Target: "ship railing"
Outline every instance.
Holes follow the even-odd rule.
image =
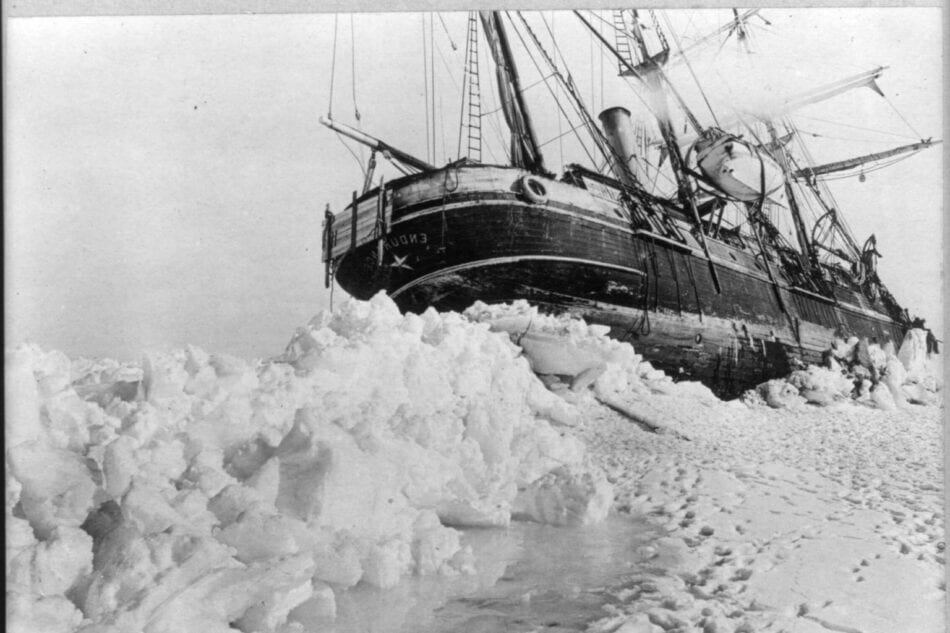
[[[391,220],[392,206],[385,186],[381,186],[360,198],[354,190],[351,204],[335,215],[333,221],[328,220],[325,226],[327,234],[324,244],[324,261],[333,261],[368,243],[377,241],[387,233]]]

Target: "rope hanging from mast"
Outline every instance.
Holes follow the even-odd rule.
[[[426,158],[427,162],[433,162],[430,152],[431,143],[430,134],[429,92],[428,71],[428,59],[426,34],[425,13],[420,15],[422,27],[423,61],[424,95],[425,115],[426,147]]]
[[[331,66],[329,96],[327,119],[332,121],[332,111],[334,95],[336,59],[337,48],[338,20],[339,14],[334,14],[334,24],[333,47],[331,59]],[[342,137],[337,130],[337,137],[357,163],[358,166],[365,179],[367,171],[360,156],[344,141]],[[355,86],[354,88],[354,107],[355,105]]]
[[[356,88],[357,79],[356,78],[356,50],[355,41],[356,41],[353,14],[350,15],[351,39],[351,86],[354,111],[354,115],[357,122],[361,122],[361,117],[357,103]]]
[[[329,92],[328,118],[332,120],[332,112],[334,88],[336,55],[337,47],[337,36],[338,14],[334,14],[334,24],[333,45],[331,61],[330,85]]]

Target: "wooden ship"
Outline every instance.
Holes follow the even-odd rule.
[[[573,13],[616,63],[621,77],[650,97],[656,141],[644,144],[643,129],[623,106],[606,109],[594,120],[575,84],[520,12],[469,13],[462,125],[468,132],[468,155],[438,167],[339,121],[323,117],[322,124],[373,149],[362,191],[337,213],[327,210],[322,238],[327,286],[335,281],[352,296],[365,300],[384,289],[403,311],[463,310],[477,300],[496,303],[525,299],[545,312],[568,313],[610,328],[610,336],[631,343],[639,353],[675,378],[700,380],[722,396],[732,396],[768,378],[785,375],[799,364],[819,363],[836,335],[866,337],[873,342],[899,344],[912,320],[877,276],[874,237],[859,245],[831,202],[821,178],[919,150],[937,142],[928,140],[831,164],[808,165],[789,148],[797,132],[788,111],[862,86],[874,89],[882,68],[821,87],[788,101],[786,109],[766,118],[745,115],[728,124],[702,125],[664,72],[669,65],[686,61],[685,51],[672,49],[654,12],[614,11],[612,37],[593,24],[591,14]],[[511,42],[513,29],[565,95],[557,107],[572,109],[600,158],[591,165],[568,164],[559,176],[547,170]],[[487,46],[510,139],[509,164],[486,164],[480,160],[480,90],[477,49]],[[659,151],[676,187],[665,195],[651,187],[641,158],[648,148]],[[377,154],[399,168],[400,177],[373,182]],[[740,32],[753,12],[733,12],[732,32]],[[809,223],[801,209],[805,197],[822,212]],[[794,225],[794,240],[776,227],[779,213]],[[685,122],[686,134],[675,121],[674,110]]]

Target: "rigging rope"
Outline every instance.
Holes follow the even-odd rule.
[[[337,33],[338,15],[334,14],[334,26],[333,45],[331,63],[331,70],[329,96],[328,113],[328,118],[332,120],[332,111],[334,88],[335,70],[335,66],[337,46]]]
[[[510,150],[501,127],[500,118],[496,109],[492,111],[480,113],[480,118],[487,119],[490,127],[492,131],[504,157],[504,161],[499,161],[490,143],[484,146],[490,155],[493,162],[498,163],[502,162],[506,163],[510,163]],[[493,104],[501,102],[497,95],[498,87],[496,81],[487,81],[488,89],[484,94],[486,99],[490,98]],[[479,68],[490,67],[489,63],[484,59],[486,55],[490,55],[490,53],[486,52],[485,47],[479,47],[478,54],[478,60]],[[494,112],[494,116],[490,115]]]
[[[548,83],[547,79],[554,75],[560,82],[561,78],[560,73],[557,73],[553,61],[541,45],[539,40],[528,24],[524,16],[521,12],[516,12],[523,25],[524,25],[535,44],[540,54],[547,60],[548,64],[555,72],[551,75],[545,77],[542,72],[539,64],[531,52],[531,48],[528,47],[519,29],[512,28],[518,37],[539,74],[543,77],[542,81],[547,88],[558,107],[559,111],[563,114],[565,120],[570,124],[570,118]],[[576,138],[595,169],[597,168],[596,160],[583,141],[583,138],[576,132],[577,128],[573,127],[570,131],[574,131]],[[571,102],[575,109],[575,113],[583,120],[583,115],[577,111],[577,106],[572,99]],[[513,20],[511,25],[515,26]]]
[[[459,88],[459,84],[456,80],[452,73],[453,71],[440,47],[436,45],[436,52],[438,54],[443,66],[447,73],[449,78],[452,82],[453,86],[457,89]]]
[[[555,71],[556,75],[561,82],[565,82],[569,86],[574,84],[564,56],[557,43],[552,28],[548,23],[543,14],[539,14],[541,19],[552,40],[556,54],[553,60],[546,52],[540,44],[540,41],[534,33],[521,13],[518,12],[519,16],[538,48],[547,60],[549,65]],[[654,111],[646,101],[628,82],[623,82],[644,105],[650,112]],[[561,60],[567,72],[566,78],[557,71],[556,58],[557,54],[561,56]],[[594,160],[580,136],[576,135],[582,147],[589,157],[594,168],[599,171],[596,161]],[[597,47],[601,56],[601,64],[606,54],[603,48]],[[591,135],[596,137],[599,131],[596,128],[589,131]],[[605,21],[601,17],[591,12],[598,20]],[[580,102],[580,94],[578,93],[575,98]],[[578,115],[583,119],[584,115],[578,111]],[[577,111],[577,105],[572,101],[572,104]],[[615,28],[612,24],[607,23],[611,28]],[[596,138],[594,139],[595,145],[597,144]],[[592,83],[592,94],[594,88]],[[593,38],[591,42],[593,46]],[[593,68],[593,61],[591,65]]]
[[[356,60],[355,35],[353,14],[350,14],[351,40],[351,68],[352,90],[352,95],[355,118],[359,125],[361,118],[357,103],[356,88]]]
[[[655,109],[643,96],[640,92],[633,88],[630,82],[625,81],[623,83],[633,94],[640,102],[655,118],[659,118],[659,114]],[[600,53],[602,57],[609,57],[604,47],[599,47]],[[610,27],[615,29],[612,24]],[[562,61],[564,61],[563,54],[562,56]],[[603,21],[603,19],[596,16],[597,17]],[[559,48],[558,51],[560,53]]]
[[[588,10],[589,16],[596,18],[600,22],[608,26],[616,31],[616,27],[605,19],[599,15],[593,10]]]
[[[604,109],[604,55],[600,55],[600,66],[599,70],[600,80],[600,110]],[[603,30],[601,26],[599,29],[602,33]]]
[[[432,12],[429,15],[429,55],[430,61],[429,80],[431,85],[431,89],[430,93],[432,118],[431,120],[432,132],[431,136],[432,140],[432,163],[436,162],[437,134],[436,133],[437,111],[435,105],[436,99],[435,74],[434,35],[433,31],[434,23]]]
[[[562,122],[561,117],[557,117],[558,127],[558,143],[559,157],[561,170],[563,170],[564,164],[564,159],[562,135]],[[555,14],[552,10],[551,14],[551,28],[550,30],[552,46],[556,48],[556,41],[553,32]],[[555,72],[557,72],[556,57],[552,61]],[[557,85],[560,90],[560,82]]]
[[[347,144],[342,135],[337,132],[336,136],[353,157],[357,164],[365,180],[366,174],[366,169],[364,166],[363,162],[353,149]]]
[[[872,144],[876,146],[880,146],[882,142],[881,140],[873,140],[873,139],[839,136],[820,133],[802,129],[798,131],[804,135],[814,138],[820,138],[836,140],[842,140],[854,143]],[[912,137],[904,137],[902,138],[912,139]]]
[[[805,184],[815,195],[820,204],[828,210],[837,209],[838,205],[832,193],[822,180],[811,181],[806,179]],[[859,255],[859,249],[856,243],[851,229],[844,218],[836,212],[834,224],[838,229],[847,247],[852,251],[852,255],[856,257]],[[805,157],[807,164],[814,164],[814,160],[811,155],[801,136],[796,136],[796,142]],[[793,130],[797,133],[797,129],[791,121],[786,118],[785,124],[788,129]],[[788,156],[798,170],[800,166],[793,156]],[[827,196],[830,204],[823,200],[822,195]]]
[[[519,92],[521,94],[525,94],[528,90],[544,83],[557,75],[553,72],[547,75],[542,75],[541,78],[527,85],[523,86]],[[496,112],[500,112],[504,107],[500,106],[486,113],[487,114],[492,114]],[[539,72],[540,74],[540,68],[535,64]]]
[[[917,131],[901,113],[885,94],[884,98],[894,111],[908,127],[914,134],[916,138],[924,138]]]
[[[541,18],[551,38],[553,46],[557,54],[554,59],[553,62],[554,67],[557,68],[556,61],[556,57],[560,55],[562,63],[567,69],[566,61],[562,52],[557,44],[557,42],[553,32],[554,16],[552,11],[552,21],[550,27],[547,22],[542,13]]]
[[[591,101],[590,101],[592,109],[596,109],[595,92],[595,82],[593,70],[594,66],[595,47],[594,40],[590,38],[589,43],[590,49],[591,91]]]
[[[423,67],[425,115],[426,149],[427,162],[432,163],[432,158],[430,152],[431,141],[430,140],[430,127],[428,70],[428,62],[425,23],[425,15],[424,13],[420,15],[422,21]]]
[[[327,119],[332,119],[332,111],[334,94],[335,76],[336,59],[338,35],[338,15],[334,15],[334,25],[333,46],[331,60],[331,71],[330,78],[329,99],[327,115]],[[365,179],[366,173],[366,169],[363,164],[363,162],[354,150],[350,147],[338,132],[336,136],[351,155],[352,155]],[[354,88],[354,107],[355,105],[355,86]],[[358,113],[356,118],[359,119]]]
[[[436,13],[439,19],[444,31],[445,32],[450,44],[453,51],[457,51],[458,49],[449,32],[442,16],[441,13]]]
[[[648,9],[654,24],[654,28],[662,49],[669,49],[669,45],[661,28],[656,13],[653,9]],[[668,23],[668,27],[671,31],[675,38],[675,33]],[[667,16],[664,13],[665,20]]]
[[[432,102],[432,162],[435,163],[437,136],[435,132],[436,124],[439,114],[435,107],[435,39],[433,31],[434,19],[433,21],[431,12],[429,15],[429,82],[432,86],[431,96]]]
[[[561,132],[556,136],[545,141],[539,144],[539,148],[549,144],[555,141],[560,141],[562,137],[567,135],[583,127],[585,127],[585,123],[582,122],[572,127],[567,130],[568,131]],[[559,121],[559,131],[560,129],[560,117],[558,117]]]
[[[442,140],[443,154],[443,158],[448,157],[448,153],[447,149],[445,129],[445,112],[442,106],[443,102],[443,96],[441,93],[439,96],[439,112],[441,113],[440,124],[439,128],[441,133],[440,135]]]
[[[717,128],[721,126],[702,86],[698,79],[690,62],[683,51],[681,43],[666,14],[663,15],[664,19],[678,49],[681,57],[685,63],[709,111]],[[661,37],[661,41],[665,44],[665,39],[659,27],[655,13],[652,9],[650,12],[653,18],[657,28],[657,34]]]
[[[911,139],[916,140],[920,138],[919,135],[915,135],[911,136],[888,131],[835,121],[812,116],[808,116],[800,114],[796,114],[796,118],[806,119],[850,128],[892,136],[904,139]]]

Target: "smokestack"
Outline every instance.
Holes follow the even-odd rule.
[[[598,117],[600,121],[607,139],[614,152],[625,160],[623,165],[613,164],[613,170],[616,177],[623,183],[629,186],[636,186],[636,180],[639,176],[635,150],[636,144],[629,110],[620,106],[607,109],[601,112]]]

